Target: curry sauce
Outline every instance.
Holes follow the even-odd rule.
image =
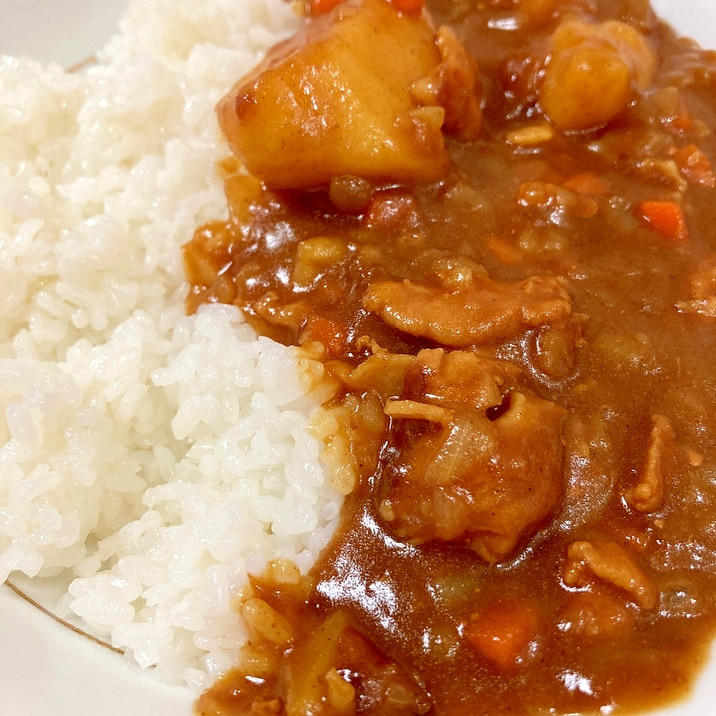
[[[482,2],[351,0],[334,6],[313,2],[297,36],[276,48],[252,75],[241,80],[217,109],[222,128],[245,171],[231,171],[225,183],[230,218],[200,227],[185,249],[190,311],[208,301],[235,303],[259,332],[319,357],[333,392],[320,414],[337,485],[346,497],[338,532],[307,577],[279,559],[253,581],[239,608],[250,638],[236,665],[196,706],[200,714],[525,714],[617,712],[652,708],[686,694],[706,656],[716,620],[716,183],[710,162],[716,157],[716,56],[677,36],[640,0],[490,0]]]

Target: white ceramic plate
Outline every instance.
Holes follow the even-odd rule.
[[[104,44],[114,31],[120,16],[128,4],[128,0],[0,0],[0,54],[6,54],[30,56],[45,63],[56,62],[65,67],[69,67],[89,57]]]
[[[71,631],[20,598],[7,587],[0,586],[0,714],[6,716],[191,716],[193,697],[186,689],[159,684],[142,671],[127,664],[119,655]],[[0,54],[28,55],[45,62],[56,62],[68,67],[89,57],[112,33],[128,0],[0,0]],[[682,32],[693,37],[706,46],[716,47],[716,2],[712,0],[651,0],[655,9]],[[658,712],[658,716],[700,716],[714,712],[716,700],[716,650],[710,664],[700,678],[691,699],[674,707]]]

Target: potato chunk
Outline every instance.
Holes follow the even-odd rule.
[[[384,0],[348,0],[329,13],[309,20],[295,36],[276,46],[256,70],[237,83],[217,107],[219,122],[233,152],[243,161],[248,171],[271,187],[302,189],[330,184],[331,178],[350,175],[378,182],[385,181],[406,183],[436,180],[445,171],[448,159],[441,130],[446,112],[439,104],[425,105],[410,92],[413,84],[428,76],[442,61],[434,30],[424,15],[401,14]]]
[[[541,102],[545,113],[557,128],[564,131],[577,131],[594,129],[608,123],[626,108],[637,90],[644,90],[651,80],[656,64],[655,56],[646,39],[637,30],[622,22],[614,21],[593,25],[570,19],[558,26],[551,39],[552,51],[545,72],[541,93]]]

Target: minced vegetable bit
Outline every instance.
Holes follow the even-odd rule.
[[[685,694],[706,657],[716,621],[716,182],[716,55],[671,32],[643,0],[436,0],[425,7],[417,0],[309,0],[299,33],[278,46],[218,104],[217,116],[239,166],[225,181],[230,218],[200,227],[185,248],[190,310],[207,301],[235,303],[259,331],[321,357],[332,392],[316,421],[337,488],[346,495],[340,528],[309,576],[279,559],[257,577],[237,605],[250,637],[233,670],[197,702],[197,713],[323,715],[609,713],[655,707]]]

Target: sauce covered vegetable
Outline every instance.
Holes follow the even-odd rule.
[[[298,34],[281,44],[218,105],[218,120],[244,172],[225,166],[229,219],[201,226],[185,249],[190,311],[207,301],[235,303],[261,332],[320,357],[332,392],[317,421],[337,488],[347,496],[339,529],[309,576],[280,559],[254,580],[238,606],[251,638],[233,671],[201,697],[200,714],[534,714],[608,712],[653,707],[684,694],[702,661],[716,622],[716,181],[716,56],[673,34],[642,0],[435,0],[425,8],[408,0],[350,0],[337,4],[314,0]]]

